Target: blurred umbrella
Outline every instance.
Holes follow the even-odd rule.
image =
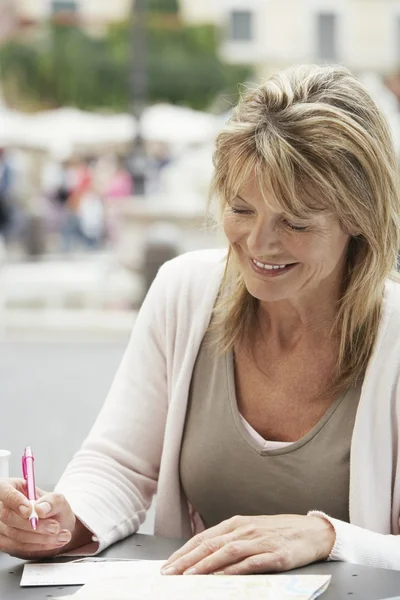
[[[0,145],[11,146],[41,150],[62,157],[67,157],[80,150],[93,151],[107,149],[115,145],[129,144],[134,139],[136,132],[136,126],[134,118],[128,114],[114,115],[105,115],[81,111],[73,108],[65,108],[28,115],[3,108],[0,112]]]
[[[174,200],[174,207],[180,211],[198,209],[204,213],[209,192],[209,188],[214,170],[212,161],[213,145],[210,143],[189,150],[173,161],[163,169],[161,177],[163,188],[169,197]]]
[[[137,126],[135,118],[128,114],[107,115],[83,111],[73,108],[62,108],[28,115],[0,107],[0,145],[42,150],[64,159],[75,153],[109,150],[114,146],[128,145],[134,140],[137,133]],[[213,141],[222,121],[217,117],[211,114],[169,104],[158,104],[145,109],[142,118],[142,135],[144,140],[151,142],[161,142],[182,147],[187,145],[209,143]]]
[[[48,150],[53,154],[62,153],[68,155],[80,149],[91,150],[109,148],[115,145],[128,144],[134,139],[136,132],[136,126],[134,118],[128,114],[112,115],[105,115],[81,111],[73,108],[61,108],[56,110],[39,113],[33,116],[29,129],[29,136],[31,143]]]
[[[29,116],[26,115],[17,111],[10,110],[1,105],[0,110],[0,146],[5,147],[13,145],[19,145],[25,134],[30,122]]]
[[[141,126],[143,138],[148,141],[153,141],[162,142],[170,144],[182,144],[205,143],[215,138],[216,132],[218,127],[216,117],[208,113],[193,110],[188,108],[166,104],[159,104],[146,108],[143,113]]]

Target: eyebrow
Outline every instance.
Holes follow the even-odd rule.
[[[283,217],[291,220],[292,218],[297,219],[304,222],[308,221],[308,219],[303,217],[297,216],[299,217],[294,217],[284,211],[279,213],[274,213],[281,217]],[[248,202],[243,198],[243,197],[238,194],[234,197],[240,199],[243,203],[249,206],[253,206]]]
[[[245,199],[238,194],[235,196],[238,198],[246,204],[249,204]]]

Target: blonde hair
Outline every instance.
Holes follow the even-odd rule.
[[[339,337],[339,349],[334,382],[335,387],[342,388],[355,384],[363,375],[377,335],[385,281],[394,272],[400,243],[399,215],[400,201],[396,158],[390,133],[386,121],[365,88],[345,67],[305,65],[292,68],[273,76],[258,88],[247,90],[234,110],[231,119],[218,136],[214,156],[214,177],[210,194],[219,196],[221,213],[254,173],[261,190],[270,192],[285,212],[294,217],[306,217],[326,207],[338,216],[344,230],[351,234],[348,251],[344,284],[334,327]],[[218,331],[218,341],[222,350],[229,350],[238,339],[248,336],[256,321],[258,301],[249,294],[230,250],[220,295],[214,310],[213,329]]]

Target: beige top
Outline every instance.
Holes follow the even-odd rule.
[[[336,399],[313,429],[300,440],[275,450],[268,450],[264,439],[247,427],[238,409],[236,398],[233,359],[232,352],[218,357],[207,342],[207,333],[201,345],[196,361],[191,384],[180,458],[180,474],[183,490],[190,503],[201,516],[207,528],[235,515],[307,514],[310,510],[317,509],[343,521],[349,522],[349,481],[350,445],[361,386],[354,387]]]

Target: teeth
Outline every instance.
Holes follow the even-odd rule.
[[[255,265],[256,265],[260,268],[262,268],[266,270],[277,270],[285,268],[288,265],[270,265],[262,263],[259,262],[253,259],[252,260]]]

